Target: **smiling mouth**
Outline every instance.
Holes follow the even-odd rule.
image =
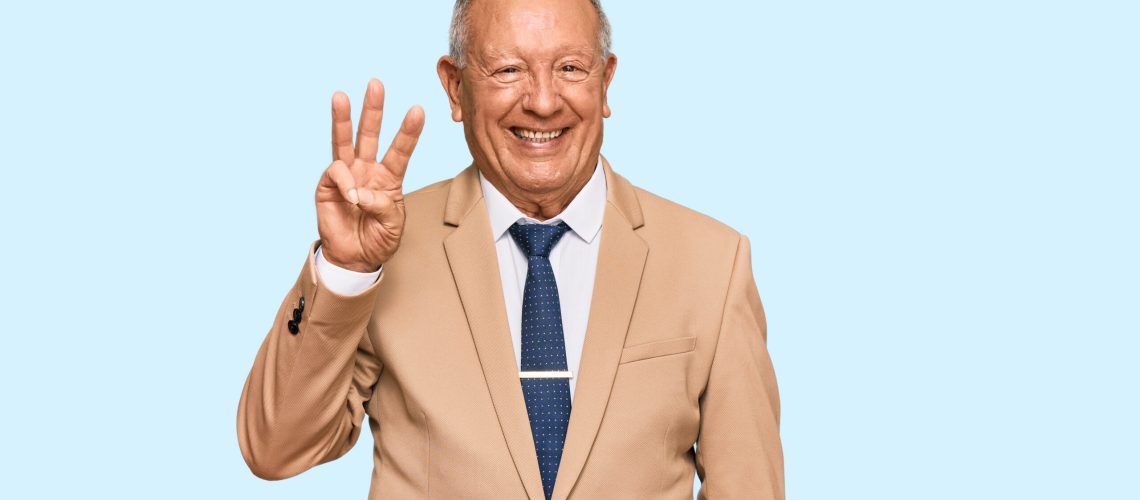
[[[534,143],[542,143],[549,142],[558,138],[569,129],[567,128],[558,129],[550,131],[542,131],[512,127],[510,130],[516,137],[524,141]]]

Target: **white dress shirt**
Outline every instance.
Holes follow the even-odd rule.
[[[528,259],[507,231],[515,222],[551,224],[565,223],[571,228],[552,248],[549,257],[558,287],[566,349],[567,367],[575,376],[569,380],[572,403],[591,303],[607,190],[603,168],[597,165],[589,181],[562,212],[549,220],[541,221],[525,216],[480,173],[480,182],[491,226],[491,237],[495,244],[507,317],[517,365],[521,367],[521,319]],[[315,259],[318,274],[327,288],[341,295],[358,295],[375,282],[381,272],[360,273],[341,268],[328,262],[318,248]]]

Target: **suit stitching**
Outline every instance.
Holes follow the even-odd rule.
[[[425,437],[425,449],[426,465],[424,482],[425,480],[425,498],[431,498],[430,492],[431,480],[431,463],[430,426],[425,412],[421,408],[421,416],[423,420],[423,425]]]
[[[698,401],[702,400],[706,392],[712,369],[715,364],[716,356],[723,333],[728,304],[728,295],[732,288],[736,273],[743,238],[738,232],[738,239],[732,266],[731,267],[728,282],[725,288],[724,296],[722,302],[722,308],[716,341],[713,348],[713,355],[710,361],[708,371],[705,378],[705,386],[698,397]],[[710,490],[702,477],[701,484],[702,498],[708,498]],[[708,471],[707,457],[704,461],[706,476]],[[699,430],[696,441],[701,441],[701,434]],[[697,445],[697,453],[701,453],[703,458],[705,457]],[[699,423],[698,430],[702,426]],[[703,414],[701,418],[703,425]]]
[[[728,294],[732,287],[735,276],[743,238],[738,236],[738,240],[733,262],[730,271],[729,279],[725,289],[724,296],[722,302],[722,308],[716,341],[713,348],[713,356],[710,362],[708,371],[705,378],[706,385],[699,396],[703,397],[706,390],[708,381],[711,376],[711,370],[715,363],[717,351],[719,347],[719,342],[723,333],[725,319],[727,310],[728,300]]]
[[[289,374],[281,390],[283,393],[288,391],[291,385],[292,379],[296,370],[296,364],[304,345],[307,335],[297,335],[297,346],[289,361]],[[315,307],[316,299],[316,285],[309,300],[310,307]],[[299,290],[298,296],[303,296],[304,292],[303,283],[298,283],[297,287]],[[284,304],[286,312],[288,310],[288,304]],[[295,296],[291,302],[295,302],[298,300]],[[305,325],[298,325],[299,328]],[[309,318],[302,318],[307,320]]]
[[[664,438],[662,444],[661,463],[659,470],[658,486],[657,490],[661,492],[665,491],[664,486],[667,471],[668,457],[668,445],[669,435],[673,426],[673,422],[670,422],[664,435]]]
[[[291,384],[295,369],[297,360],[300,356],[307,335],[296,335],[298,344],[293,355],[289,361],[289,374],[282,388],[282,392],[287,391]],[[294,285],[295,293],[291,290],[290,295],[293,295],[292,299],[287,303],[283,304],[285,311],[288,311],[288,304],[298,302],[299,298],[305,296],[305,272],[302,270],[302,276],[298,277],[298,282]],[[308,300],[310,308],[310,314],[302,316],[303,324],[298,324],[298,328],[307,327],[308,319],[311,318],[311,312],[316,306],[319,284],[319,277],[316,281],[311,281],[312,285],[312,291]],[[307,262],[306,267],[310,272],[310,278],[315,272],[315,265],[311,262]],[[312,261],[315,250],[319,245],[310,247],[308,261]]]

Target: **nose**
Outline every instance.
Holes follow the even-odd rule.
[[[540,116],[547,117],[556,114],[563,106],[563,99],[552,75],[541,73],[532,79],[526,94],[522,101],[523,109]]]

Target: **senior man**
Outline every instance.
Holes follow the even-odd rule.
[[[600,156],[604,118],[611,114],[606,95],[618,61],[610,52],[610,28],[598,0],[458,0],[453,17],[450,54],[438,60],[439,76],[475,161],[455,177],[403,195],[402,179],[425,119],[421,108],[410,109],[386,154],[376,162],[384,90],[378,80],[369,82],[354,145],[348,98],[339,92],[333,96],[333,159],[315,190],[319,236],[255,358],[237,410],[240,451],[255,474],[269,480],[289,477],[345,454],[357,440],[366,414],[376,443],[370,498],[691,498],[694,472],[701,478],[700,498],[778,499],[784,496],[777,385],[767,349],[764,314],[751,271],[749,240],[726,225],[630,185]]]

